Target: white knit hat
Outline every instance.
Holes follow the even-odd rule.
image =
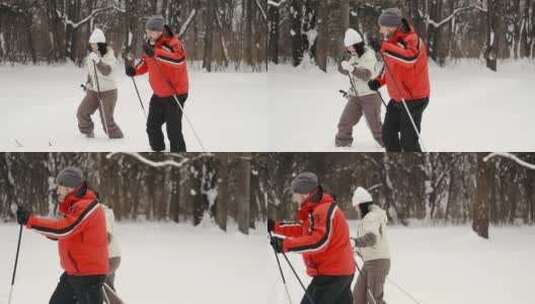
[[[362,37],[356,30],[350,28],[346,30],[344,39],[344,43],[345,47],[349,47],[354,45],[355,44],[363,42],[363,38]]]
[[[91,35],[89,39],[89,43],[106,43],[106,39],[104,34],[103,31],[97,28],[95,28]]]
[[[354,192],[352,199],[352,203],[354,207],[356,207],[360,204],[374,202],[373,201],[371,194],[365,189],[361,187],[358,187]]]

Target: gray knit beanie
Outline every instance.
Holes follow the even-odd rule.
[[[165,24],[165,22],[164,18],[160,15],[156,15],[149,18],[146,23],[145,27],[147,30],[159,32],[163,32]]]
[[[391,27],[399,27],[402,23],[402,13],[400,9],[398,8],[391,8],[384,10],[382,14],[380,16],[378,22],[380,26]]]
[[[291,184],[291,188],[294,193],[305,194],[307,194],[311,192],[316,188],[319,186],[319,180],[316,174],[309,172],[304,172],[295,177]]]
[[[66,187],[73,188],[77,188],[83,183],[82,172],[81,170],[75,167],[68,167],[64,169],[57,175],[56,180],[56,184],[59,185]]]

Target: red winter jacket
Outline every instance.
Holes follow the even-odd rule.
[[[58,240],[59,253],[61,265],[67,274],[77,276],[100,275],[105,275],[109,273],[108,254],[108,244],[104,211],[100,205],[94,192],[87,190],[87,186],[84,185],[79,189],[70,193],[60,204],[59,210],[62,217],[58,219],[45,218],[31,215],[26,226],[54,240]]]
[[[135,67],[136,72],[135,76],[149,73],[149,82],[155,94],[160,97],[167,97],[175,95],[183,95],[188,93],[189,89],[189,82],[187,69],[186,54],[182,44],[170,31],[166,31],[156,42],[154,47],[155,53],[154,57],[143,55],[142,59]]]
[[[409,31],[405,32],[400,29],[397,30],[388,41],[383,42],[380,51],[385,61],[385,67],[380,75],[377,79],[382,86],[386,84],[390,97],[396,102],[401,102],[403,98],[406,102],[415,101],[430,97],[430,85],[428,69],[428,59],[426,46],[415,31],[413,27],[409,26],[408,22],[404,21]]]
[[[313,277],[321,275],[338,276],[352,275],[355,271],[355,267],[353,253],[350,242],[349,228],[343,212],[339,209],[331,196],[325,193],[320,202],[316,203],[312,202],[310,198],[305,201],[298,212],[298,223],[290,224],[277,223],[274,228],[274,233],[286,236],[287,238],[283,240],[283,251],[290,252],[302,253],[305,264],[307,268],[307,274]]]

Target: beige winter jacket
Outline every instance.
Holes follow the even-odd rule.
[[[357,238],[363,246],[361,247],[358,246],[359,241],[357,241],[357,252],[361,255],[365,262],[367,261],[381,259],[390,259],[390,254],[387,233],[387,216],[385,211],[376,205],[371,205],[368,214],[359,222],[357,233]]]
[[[104,92],[113,90],[117,89],[116,65],[117,61],[112,48],[108,48],[108,52],[102,57],[100,62],[96,65],[97,69],[98,85],[98,89],[100,89],[100,92]],[[85,61],[85,65],[88,71],[88,80],[87,89],[92,91],[97,92],[97,80],[95,76],[95,70],[94,63],[87,57]]]
[[[353,86],[350,84],[348,91],[352,96],[364,96],[374,94],[376,94],[376,92],[369,89],[368,84],[367,84],[369,80],[374,78],[378,75],[378,70],[377,66],[378,64],[375,52],[371,48],[366,47],[365,52],[360,58],[357,56],[351,56],[349,61],[355,68],[352,75],[351,75],[353,82],[356,86],[357,92],[353,91]],[[339,64],[339,70],[341,74],[348,75],[348,72],[342,69]]]

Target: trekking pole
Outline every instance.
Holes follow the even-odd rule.
[[[404,98],[401,98],[402,103],[410,119],[412,125],[417,135],[421,148],[422,152],[425,152],[425,146],[423,140],[414,120],[414,119],[410,111]],[[394,75],[391,71],[388,64],[385,59],[383,54],[381,54],[382,59],[387,72],[391,75],[392,78],[397,91],[401,94],[401,90],[399,86],[398,82]]]
[[[167,83],[170,87],[175,93],[173,96],[179,107],[182,112],[183,115],[190,126],[193,132],[196,139],[200,146],[202,151],[206,153],[207,150],[206,150],[191,121],[188,116],[185,112],[183,107],[179,101],[177,97],[176,91],[170,80],[162,73],[159,65],[157,61],[158,60],[154,58],[156,67],[157,67],[159,74],[165,79]]]
[[[297,273],[293,266],[289,260],[286,254],[287,253],[281,252],[287,263],[291,269],[296,278],[301,286],[310,304],[315,304],[311,297],[307,291],[301,279]]]
[[[144,115],[147,120],[147,115],[146,110],[143,104],[142,98],[141,97],[135,80],[134,77],[129,77],[131,78],[139,101]]]
[[[289,303],[292,304],[291,298],[289,292],[286,280],[280,263],[280,260],[277,253],[275,249],[273,248],[274,253],[278,267],[282,279],[283,285],[284,285],[288,300]],[[269,235],[271,239],[272,235],[271,231],[270,230]]]
[[[17,247],[15,261],[12,276],[11,285],[7,304],[11,304],[14,287],[16,274],[18,263],[21,242],[23,229],[23,225],[21,223],[19,229],[19,230]]]
[[[104,106],[103,101],[100,94],[100,89],[97,71],[96,62],[92,59],[94,69],[96,86],[97,86],[97,97],[99,101],[99,105],[101,112],[102,119],[105,131],[105,132],[108,136],[109,137],[110,136],[108,130],[109,132],[106,119],[108,119],[107,118]]]
[[[422,302],[417,299],[410,293],[398,284],[392,280],[387,277],[386,279],[390,284],[394,286],[399,290],[401,291],[416,304],[423,304]]]

